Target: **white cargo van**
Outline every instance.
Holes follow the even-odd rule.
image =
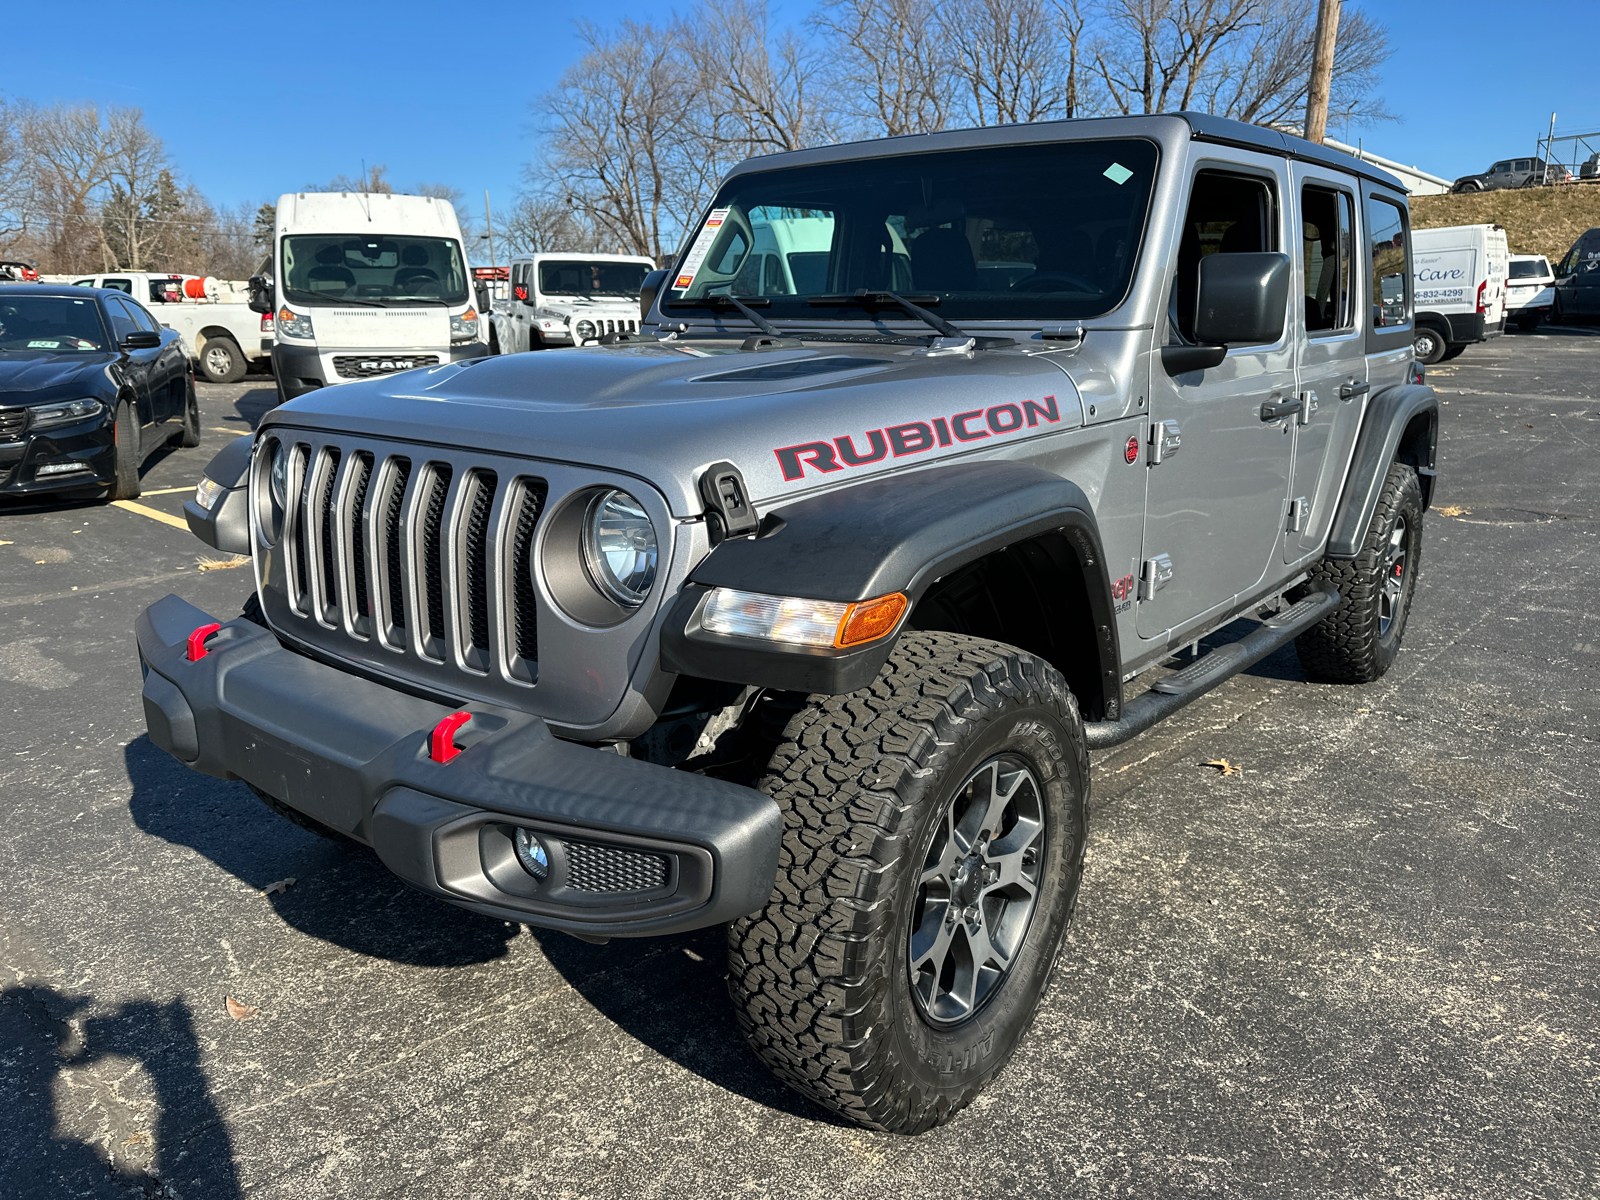
[[[611,333],[637,332],[639,323],[639,293],[645,275],[656,267],[651,259],[639,256],[586,253],[540,253],[512,258],[509,275],[510,296],[494,303],[491,317],[494,351],[503,354],[583,344]]]
[[[487,352],[486,324],[476,311],[465,249],[453,205],[442,199],[385,193],[306,193],[283,194],[278,200],[272,275],[252,278],[251,308],[275,314],[273,361],[280,402],[319,387],[480,356]]]
[[[1485,224],[1412,230],[1415,319],[1414,353],[1418,361],[1429,365],[1460,354],[1468,345],[1502,335],[1505,327],[1509,249],[1503,226]]]

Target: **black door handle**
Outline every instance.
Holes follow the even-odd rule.
[[[1360,395],[1370,392],[1370,383],[1347,384],[1340,388],[1339,396],[1341,400],[1348,400]]]
[[[1293,400],[1274,403],[1269,401],[1261,404],[1260,417],[1262,421],[1267,422],[1274,421],[1301,412],[1304,406],[1304,400],[1301,396]]]

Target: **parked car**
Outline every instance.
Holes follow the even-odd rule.
[[[1259,126],[1184,113],[952,131],[776,154],[743,162],[722,184],[649,312],[648,330],[556,354],[513,355],[318,391],[276,411],[215,459],[185,517],[207,544],[254,555],[257,590],[238,619],[167,596],[137,618],[150,740],[202,774],[246,781],[272,810],[304,826],[364,843],[416,888],[479,913],[601,940],[729,925],[728,985],[746,1038],[778,1076],[843,1120],[908,1134],[948,1121],[1006,1064],[1035,1016],[1076,902],[1083,873],[1090,751],[1125,741],[1292,640],[1311,676],[1357,684],[1381,678],[1401,650],[1434,480],[1438,402],[1413,362],[1406,189],[1372,163]],[[825,260],[747,275],[749,257],[825,241],[786,225],[828,221]],[[1248,634],[1192,661],[1172,656],[1243,619]]]
[[[1550,164],[1539,158],[1518,158],[1495,162],[1487,172],[1457,178],[1450,191],[1458,193],[1537,186],[1566,182],[1570,177],[1570,172],[1558,164]]]
[[[1509,253],[1505,231],[1502,226],[1485,224],[1417,230],[1412,234],[1415,316],[1414,355],[1427,366],[1458,355],[1469,345],[1499,336],[1504,332]]]
[[[168,440],[189,448],[199,444],[199,417],[191,370],[177,332],[161,327],[143,307],[116,291],[56,285],[0,284],[0,496],[27,496],[57,491],[124,499],[140,495],[139,468],[147,455]]]
[[[1553,321],[1600,316],[1600,226],[1588,230],[1580,236],[1555,268],[1554,297],[1552,316]]]
[[[638,256],[574,253],[543,253],[514,258],[510,264],[509,297],[494,303],[491,315],[491,352],[505,354],[583,344],[613,334],[639,331],[638,297],[644,277],[656,267],[651,259]]]
[[[194,276],[137,272],[116,272],[74,279],[76,286],[108,288],[129,295],[146,308],[162,325],[179,333],[186,353],[209,383],[230,383],[244,377],[251,363],[270,363],[272,342],[272,318],[251,312],[246,299],[231,289],[218,289],[216,281]]]
[[[1509,271],[1506,302],[1507,322],[1526,332],[1534,329],[1551,314],[1554,301],[1554,276],[1547,259],[1541,255],[1510,255],[1509,260]]]

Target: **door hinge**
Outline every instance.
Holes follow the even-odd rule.
[[[1168,554],[1160,554],[1144,561],[1142,565],[1137,598],[1142,601],[1151,599],[1171,581],[1174,573],[1173,562]]]
[[[1287,531],[1292,532],[1301,532],[1305,527],[1309,514],[1309,505],[1306,498],[1302,497],[1293,500],[1289,503],[1288,512]]]
[[[1300,395],[1301,406],[1296,417],[1296,423],[1301,426],[1308,425],[1311,421],[1313,413],[1318,409],[1315,392],[1308,391]]]
[[[1178,423],[1172,420],[1151,423],[1149,465],[1158,465],[1177,452],[1181,446],[1181,432]]]

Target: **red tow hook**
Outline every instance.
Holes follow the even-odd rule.
[[[454,743],[454,735],[457,730],[472,719],[470,712],[460,711],[444,717],[434,728],[431,735],[431,758],[436,762],[443,764],[448,763],[463,751]]]
[[[192,662],[198,661],[208,653],[205,643],[210,636],[219,631],[221,627],[220,623],[212,623],[197,627],[187,638],[187,659]]]

